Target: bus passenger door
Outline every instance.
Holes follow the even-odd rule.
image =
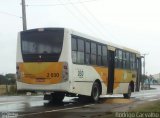
[[[108,50],[108,83],[107,90],[107,94],[112,94],[113,93],[114,81],[114,70],[115,60],[115,56],[114,51]]]

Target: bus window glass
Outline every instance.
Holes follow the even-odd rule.
[[[107,47],[106,46],[102,46],[102,64],[103,66],[107,66]]]
[[[52,54],[56,53],[56,54],[61,52],[63,40],[63,35],[61,35],[61,33],[57,31],[45,31],[41,32],[35,31],[33,32],[23,32],[21,33],[22,45],[22,53],[25,54]]]
[[[136,69],[136,56],[137,55],[133,54],[133,60],[132,58],[133,63],[132,61],[133,65],[133,69]]]
[[[107,56],[107,50],[106,46],[102,46],[102,52],[103,56]]]
[[[72,51],[72,59],[73,63],[76,63],[77,61],[77,52],[76,51]]]
[[[96,49],[97,51],[96,44],[97,43],[91,43],[91,54],[95,54],[96,55],[97,54]]]
[[[86,64],[90,64],[90,54],[86,54],[85,58],[85,62]]]
[[[126,53],[127,52],[123,51],[123,69],[126,69],[126,61],[127,63],[126,58]]]
[[[98,45],[98,55],[103,55],[100,53],[102,53],[101,49],[101,45]]]
[[[84,52],[84,40],[78,39],[78,51],[83,52]]]
[[[92,65],[96,65],[96,55],[92,54],[91,55],[91,63]]]
[[[118,50],[118,58],[121,59],[122,59],[122,50]]]
[[[86,52],[85,57],[85,62],[86,64],[90,64],[90,51],[91,53],[90,49],[91,51],[90,44],[90,43],[91,42],[87,41],[85,43],[85,51],[86,49],[85,54]]]
[[[98,52],[97,61],[97,65],[101,66],[102,64],[102,46],[100,45],[98,45]]]
[[[103,66],[107,66],[107,56],[103,56],[102,59],[102,64]]]
[[[84,52],[77,52],[77,63],[80,64],[84,64]]]
[[[85,44],[86,49],[86,53],[90,53],[90,42],[86,42],[86,46]]]
[[[96,59],[97,50],[96,43],[93,43],[92,41],[91,46],[91,64],[96,65],[97,57]]]
[[[77,40],[76,39],[72,37],[72,51],[76,51],[77,49]]]
[[[123,64],[122,59],[122,50],[117,50],[117,68],[122,68],[122,62]]]
[[[43,31],[33,30],[27,31],[23,31],[20,33],[21,43],[22,56],[24,61],[27,62],[35,62],[39,61],[44,62],[57,62],[60,56],[63,44],[64,29],[46,29]]]
[[[129,52],[126,52],[126,68],[129,69],[130,69],[130,59]]]
[[[84,40],[80,39],[78,39],[78,46],[77,59],[77,63],[80,64],[84,64]]]

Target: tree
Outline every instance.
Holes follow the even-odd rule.
[[[16,83],[15,74],[6,74],[5,77],[7,80],[7,84],[15,84]]]
[[[7,74],[4,76],[5,75],[0,75],[0,85],[5,85],[8,84],[6,85],[11,84],[15,84],[16,83],[15,74]]]
[[[0,75],[0,85],[2,85],[6,84],[7,81],[5,76],[4,75]]]

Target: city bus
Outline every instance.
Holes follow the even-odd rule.
[[[79,98],[83,98],[92,100],[93,102],[97,102],[101,95],[114,94],[123,94],[124,98],[130,98],[131,94],[139,85],[139,81],[141,74],[141,57],[140,52],[135,50],[111,43],[104,40],[93,37],[76,31],[71,29],[65,28],[39,28],[18,32],[17,50],[16,68],[17,72],[17,91],[41,91],[48,94],[44,94],[44,99],[56,102],[62,102],[65,96],[79,96]]]

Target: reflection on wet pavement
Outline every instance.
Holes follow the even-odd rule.
[[[72,98],[66,97],[62,103],[57,104],[53,104],[46,100],[43,100],[43,96],[24,96],[26,97],[22,96],[5,96],[5,98],[3,95],[2,100],[3,102],[0,103],[0,111],[3,112],[25,112],[23,111],[27,112],[34,111],[29,109],[32,108],[36,108],[40,107],[44,108],[61,107],[73,105],[73,103],[76,103],[77,102],[75,98]],[[9,99],[13,97],[14,101],[10,101],[13,99]],[[16,99],[14,98],[16,97]],[[0,99],[1,101],[1,97]]]
[[[89,103],[80,103],[77,97],[65,97],[65,98],[62,103],[58,104],[53,104],[46,100],[43,100],[43,96],[1,96],[0,99],[0,111],[3,112],[31,112],[44,111],[56,109],[60,109],[67,108],[71,107],[82,106],[86,104],[91,104]],[[146,100],[150,101],[157,100],[155,96],[160,95],[159,89],[160,90],[160,86],[159,88],[157,87],[158,89],[138,92],[133,93],[131,99],[123,99],[122,95],[107,95],[100,99],[100,101],[96,106],[96,110],[97,108],[97,106],[99,105],[108,104],[106,105],[109,110],[109,105],[113,106],[119,104],[128,104],[132,103],[136,101],[141,101],[142,103],[145,99]],[[81,110],[84,111],[85,109]]]
[[[102,99],[102,103],[113,104],[118,104],[116,103],[122,104],[126,104],[131,103],[135,101],[134,99],[130,99],[116,98],[109,98],[107,99]]]

